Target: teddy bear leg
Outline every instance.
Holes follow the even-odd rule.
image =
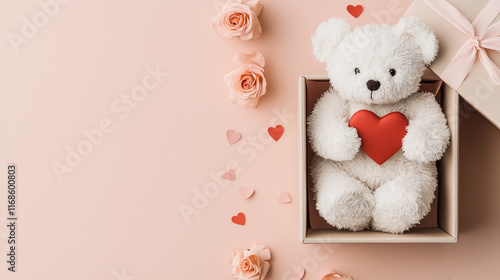
[[[317,203],[316,206],[321,216],[330,224],[339,229],[346,229],[354,231],[359,231],[369,227],[375,202],[374,197],[369,188],[358,180],[350,176],[337,167],[337,163],[326,159],[316,158],[313,163],[312,174]]]
[[[402,175],[380,186],[374,193],[376,201],[373,214],[372,229],[392,233],[402,233],[420,222],[421,219],[427,215],[430,210],[431,204],[434,198],[434,193],[437,186],[436,167],[432,166],[417,173]]]

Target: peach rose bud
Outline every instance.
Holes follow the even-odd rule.
[[[267,274],[270,267],[269,261],[271,256],[269,250],[266,246],[262,245],[253,245],[251,249],[243,251],[240,249],[234,249],[231,254],[230,259],[230,263],[234,279],[243,280],[264,280]]]
[[[264,76],[264,71],[263,67],[265,64],[264,56],[259,52],[253,52],[248,54],[239,54],[234,59],[235,61],[243,64],[242,67],[227,74],[224,79],[229,89],[230,100],[235,104],[247,108],[253,108],[257,107],[260,97],[266,93],[267,82]]]
[[[262,9],[262,5],[259,0],[253,0],[247,1],[239,0],[231,0],[223,6],[219,13],[212,20],[213,27],[218,33],[226,37],[241,40],[247,40],[258,37],[262,34],[262,29],[258,17]]]

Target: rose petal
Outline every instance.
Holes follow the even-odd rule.
[[[257,255],[258,256],[260,261],[263,262],[270,260],[271,258],[270,250],[266,247],[266,248],[259,252]]]
[[[264,280],[270,268],[270,263],[266,261],[263,264],[262,262],[261,269],[261,276],[260,280]]]
[[[236,258],[240,258],[244,255],[243,254],[241,249],[234,249],[230,251],[230,255],[228,260],[230,265],[232,266]]]
[[[235,78],[240,76],[241,69],[237,69],[228,73],[224,76],[224,80],[226,84],[228,87],[232,87],[232,86],[234,82]]]
[[[251,270],[252,272],[250,276],[256,275],[260,274],[260,263],[259,259],[256,255],[252,255],[247,259],[250,261],[251,265]]]
[[[245,258],[249,258],[247,257],[251,255],[255,255],[260,258],[259,259],[261,262],[269,260],[271,258],[270,254],[270,250],[264,245],[260,244],[254,244],[250,250],[247,250],[243,251],[244,257]]]
[[[244,108],[256,108],[258,105],[259,99],[257,98],[252,100],[247,103],[239,105],[242,106]]]
[[[260,23],[261,22],[257,20],[253,29],[252,36],[252,38],[256,38],[260,37],[260,36],[262,33],[262,28]],[[263,68],[263,65],[262,66]]]
[[[247,1],[245,4],[249,6],[252,11],[258,16],[260,13],[263,7],[263,6],[260,2],[260,0],[250,0],[251,1]]]
[[[232,273],[234,275],[239,275],[240,273],[238,264],[239,264],[243,256],[243,251],[240,249],[233,249],[233,251],[231,251],[231,255],[232,259],[231,263]]]
[[[260,23],[257,16],[256,16],[254,12],[250,11],[247,18],[247,23],[245,27],[245,30],[241,36],[243,36],[239,39],[243,40],[247,40],[252,38],[256,38],[261,35],[259,34],[254,34],[255,27],[256,27],[258,23]],[[249,37],[248,39],[245,37]]]
[[[261,92],[259,97],[260,97],[266,94],[267,90],[267,81],[264,76],[263,78],[262,76],[261,87]]]
[[[253,51],[255,52],[247,53],[241,53],[234,57],[234,61],[238,63],[245,64],[254,64],[262,68],[263,67],[265,66],[265,60],[263,54],[257,51]]]

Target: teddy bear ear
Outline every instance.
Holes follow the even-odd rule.
[[[317,59],[321,62],[326,62],[331,55],[334,50],[338,45],[351,30],[349,23],[344,19],[332,18],[324,22],[319,25],[314,36],[312,36],[313,52]]]
[[[430,64],[436,56],[438,51],[438,41],[433,31],[418,18],[414,17],[408,17],[406,18],[401,18],[399,22],[395,27],[402,34],[408,36],[413,39],[416,44],[421,52],[423,59],[423,63],[426,65]]]

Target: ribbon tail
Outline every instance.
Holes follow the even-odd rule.
[[[450,86],[454,89],[457,90],[463,82],[468,75],[475,61],[477,54],[477,52],[474,47],[472,39],[469,39],[462,47],[457,53],[450,63],[443,72],[440,77]]]
[[[460,11],[446,0],[422,0],[440,15],[456,28],[464,34],[470,36],[474,36],[475,32],[473,25],[469,21]]]
[[[476,32],[476,36],[477,36],[481,39],[483,39],[488,28],[500,12],[500,1],[496,0],[490,0],[486,5],[476,17],[472,24]]]
[[[485,33],[482,38],[480,38],[482,42],[487,39],[490,38],[494,38],[499,36],[500,34],[500,21],[489,26],[485,32]]]
[[[489,57],[484,49],[480,49],[479,54],[479,58],[481,62],[489,74],[495,84],[500,85],[500,69]]]
[[[495,37],[493,38],[486,39],[482,41],[481,42],[481,48],[488,49],[496,51],[500,51],[500,37]]]

